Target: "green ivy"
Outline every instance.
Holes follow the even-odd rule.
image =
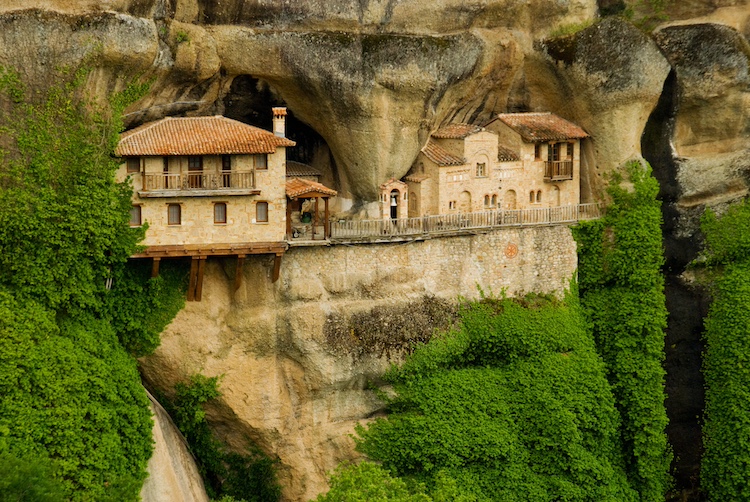
[[[750,364],[747,359],[750,352],[750,203],[746,200],[732,207],[719,219],[710,209],[704,216],[701,227],[705,235],[705,249],[701,262],[713,269],[711,287],[713,299],[705,324],[703,370],[706,388],[703,432],[704,452],[701,468],[701,486],[710,501],[750,500],[750,486],[747,481],[750,477],[750,415],[748,407],[750,400]]]
[[[220,397],[217,377],[206,377],[199,374],[193,376],[188,384],[179,383],[176,387],[174,400],[160,397],[176,424],[187,440],[191,450],[197,459],[198,467],[210,498],[218,499],[228,497],[239,502],[274,502],[280,499],[280,487],[276,479],[275,462],[254,445],[250,444],[244,454],[228,451],[224,446],[213,434],[208,423],[203,404]]]
[[[582,223],[573,231],[579,248],[579,275],[581,302],[591,327],[598,351],[603,359],[622,420],[622,439],[626,454],[628,477],[643,501],[662,501],[671,483],[669,468],[672,456],[666,437],[665,429],[668,422],[664,405],[664,331],[667,313],[665,305],[663,277],[660,269],[663,263],[660,203],[657,199],[658,184],[650,174],[650,168],[635,162],[627,166],[628,182],[617,176],[613,179],[608,191],[612,199],[605,216],[600,220]]]
[[[358,428],[357,447],[370,458],[381,462],[384,468],[409,482],[426,485],[426,493],[434,500],[567,501],[634,501],[637,497],[626,481],[619,439],[619,419],[602,363],[597,355],[575,298],[571,296],[564,301],[540,298],[530,301],[488,299],[467,305],[461,311],[461,327],[418,348],[399,369],[394,367],[386,376],[394,384],[398,395],[389,404],[389,416]]]

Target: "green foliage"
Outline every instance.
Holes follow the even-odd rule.
[[[338,467],[331,478],[331,487],[329,493],[319,495],[316,502],[370,502],[381,501],[404,502],[429,502],[433,500],[421,491],[414,493],[414,489],[410,490],[406,483],[398,477],[392,477],[386,470],[371,462],[363,462],[359,464],[344,464]]]
[[[118,334],[119,340],[125,349],[135,357],[139,357],[153,353],[160,341],[159,335],[184,305],[187,276],[187,267],[173,261],[165,262],[160,269],[160,275],[154,279],[150,277],[150,263],[137,261],[124,268],[115,269],[113,280],[114,287],[105,298],[107,307],[105,311],[111,316],[110,321]]]
[[[209,494],[213,498],[217,498],[251,502],[270,502],[279,500],[280,490],[274,469],[275,463],[258,448],[251,444],[243,454],[228,451],[214,436],[207,421],[203,404],[219,397],[218,378],[194,375],[188,384],[178,383],[173,401],[164,400],[166,407],[179,429],[185,436],[197,460],[198,466]]]
[[[426,486],[432,500],[466,500],[534,501],[570,500],[625,501],[636,499],[623,471],[618,432],[619,420],[601,362],[594,349],[575,298],[563,302],[539,297],[530,302],[487,299],[462,308],[461,327],[418,348],[402,367],[392,369],[388,376],[399,394],[390,404],[390,416],[358,429],[357,447],[371,458],[382,462],[385,469]]]
[[[549,36],[551,38],[569,36],[577,33],[593,25],[594,21],[593,19],[588,19],[578,23],[573,23],[561,25],[552,31]]]
[[[57,77],[63,81],[28,101],[16,72],[0,67],[0,144],[4,148],[0,162],[0,285],[0,447],[26,459],[28,455],[51,459],[53,477],[62,483],[65,500],[137,501],[152,448],[150,410],[134,361],[118,342],[118,334],[135,354],[155,346],[153,331],[164,322],[145,312],[139,327],[122,293],[139,294],[124,268],[144,230],[128,227],[131,187],[115,182],[116,160],[111,156],[121,125],[120,112],[139,91],[135,85],[116,97],[110,107],[98,107],[83,99],[81,86],[87,70],[61,72]],[[172,297],[155,286],[142,293],[154,296],[141,301],[144,309],[159,304],[152,300]],[[105,278],[117,276],[120,292],[106,292]]]
[[[709,210],[704,217],[702,227],[705,237],[705,263],[713,266],[720,265],[712,288],[714,297],[705,324],[703,370],[706,388],[703,432],[704,442],[704,453],[701,469],[701,484],[710,501],[741,500],[750,499],[750,487],[747,482],[750,477],[750,415],[747,410],[750,399],[750,365],[747,360],[750,353],[750,227],[750,203],[746,200],[732,207],[719,219]]]
[[[20,458],[8,452],[0,452],[0,502],[61,502],[65,500],[65,490],[62,484],[56,479],[53,465],[47,458],[32,456]]]
[[[670,484],[669,469],[671,455],[664,430],[668,422],[664,405],[663,346],[667,315],[660,268],[663,263],[660,226],[661,222],[660,202],[656,199],[658,184],[638,162],[628,165],[629,181],[627,185],[617,176],[608,188],[613,201],[603,219],[580,224],[573,232],[579,247],[579,274],[581,302],[592,329],[597,348],[605,363],[617,406],[622,418],[622,438],[626,453],[628,477],[644,501],[662,501]]]
[[[190,40],[188,34],[183,30],[178,30],[175,37],[176,42],[179,44],[187,42]]]

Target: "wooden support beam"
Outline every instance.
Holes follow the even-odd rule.
[[[314,241],[315,237],[315,232],[318,225],[318,206],[319,198],[317,197],[315,198],[314,209],[313,225],[312,230],[312,238]]]
[[[152,278],[158,277],[159,273],[159,269],[161,258],[159,257],[155,257],[153,258],[151,275]]]
[[[195,289],[197,281],[198,261],[197,257],[193,257],[191,261],[190,277],[187,295],[187,301],[195,301]]]
[[[283,254],[284,253],[277,253],[275,256],[274,262],[274,266],[272,276],[272,282],[274,283],[279,279],[280,271],[281,261]]]
[[[206,261],[206,257],[199,257],[198,262],[198,267],[196,287],[195,296],[195,301],[201,301],[203,283],[204,271]]]
[[[243,270],[245,255],[238,255],[235,276],[233,291],[236,292],[240,288],[242,281]]]
[[[324,239],[330,238],[329,204],[329,198],[325,196],[324,201]]]

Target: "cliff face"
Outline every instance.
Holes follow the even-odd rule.
[[[290,108],[289,133],[299,141],[300,160],[315,164],[355,210],[374,202],[379,183],[405,174],[430,131],[450,121],[482,123],[498,112],[550,110],[583,126],[593,136],[584,150],[583,201],[600,198],[607,175],[629,159],[646,157],[663,187],[670,323],[667,347],[670,400],[676,454],[684,463],[678,482],[687,487],[696,471],[699,449],[701,309],[705,309],[706,298],[680,278],[700,247],[698,219],[706,205],[719,209],[747,194],[749,117],[748,74],[750,7],[747,0],[689,0],[671,3],[657,17],[662,24],[650,35],[612,17],[570,36],[550,38],[554,29],[594,19],[598,12],[634,11],[634,20],[650,15],[654,3],[631,0],[400,0],[222,0],[6,0],[0,3],[0,65],[17,68],[29,89],[45,89],[57,69],[85,62],[92,68],[86,87],[96,99],[104,99],[136,78],[153,80],[149,94],[127,111],[130,125],[172,114],[223,114],[263,125],[271,104],[285,104]],[[226,408],[213,410],[217,425],[238,445],[244,434],[289,460],[283,463],[292,497],[310,496],[322,487],[324,472],[352,452],[346,435],[353,421],[377,411],[378,405],[360,391],[366,378],[378,375],[386,363],[376,358],[357,363],[317,354],[323,320],[329,309],[346,312],[368,308],[387,297],[351,296],[336,284],[362,283],[358,294],[385,285],[405,304],[423,293],[438,293],[439,280],[411,290],[407,280],[375,279],[360,270],[350,270],[325,284],[299,277],[299,301],[290,299],[288,289],[257,283],[257,302],[248,288],[239,303],[220,291],[206,294],[220,299],[190,306],[164,336],[164,345],[155,358],[144,362],[144,373],[156,385],[168,387],[177,379],[197,370],[225,373]],[[290,431],[323,427],[324,434],[296,435]],[[282,398],[264,396],[261,389],[270,382]],[[272,424],[267,438],[258,432],[266,419]],[[208,288],[221,276],[219,268],[209,274]],[[446,295],[464,291],[467,284],[444,289]],[[426,274],[414,270],[406,274],[412,279]],[[491,272],[485,269],[468,282]]]

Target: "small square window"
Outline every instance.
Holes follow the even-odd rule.
[[[188,156],[188,171],[201,171],[203,168],[203,158],[200,156]]]
[[[268,169],[267,156],[266,154],[260,154],[254,156],[254,165],[256,170],[264,170]]]
[[[214,203],[214,224],[227,224],[227,203]]]
[[[128,157],[126,161],[126,168],[128,173],[136,173],[140,171],[140,157]]]
[[[256,222],[268,222],[268,202],[256,202]]]
[[[178,204],[168,204],[168,225],[181,225],[181,206]]]
[[[136,227],[142,225],[141,213],[141,206],[137,205],[133,205],[130,211],[130,226]]]

